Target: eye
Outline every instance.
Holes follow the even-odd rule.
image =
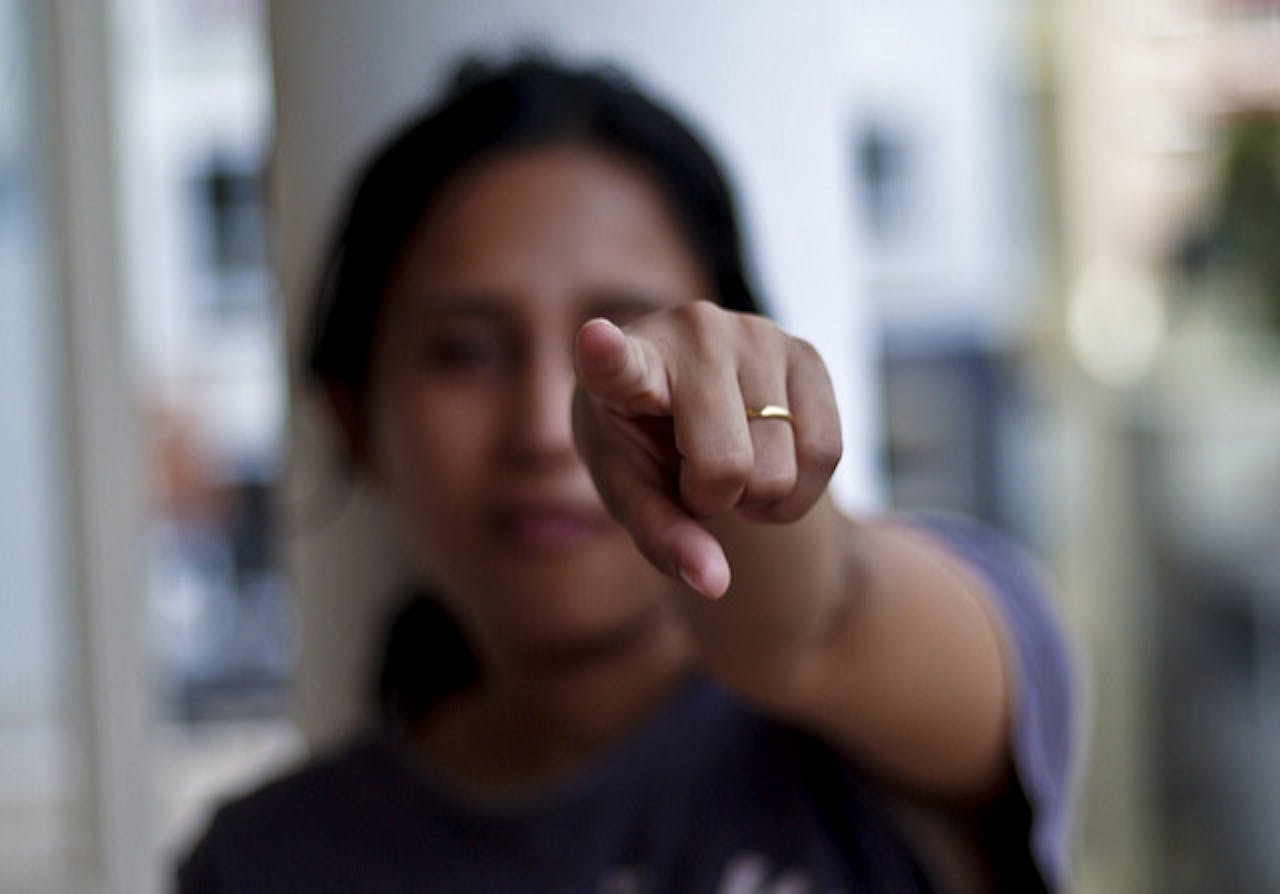
[[[459,330],[455,331],[437,331],[424,336],[420,354],[424,367],[431,372],[449,375],[479,374],[504,369],[508,353],[506,344],[498,334],[484,330],[469,331]]]

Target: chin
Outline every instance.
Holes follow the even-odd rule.
[[[633,638],[644,634],[666,616],[673,587],[646,562],[640,569],[628,563],[613,568],[631,573],[593,574],[589,563],[578,562],[564,574],[550,573],[551,569],[524,569],[493,591],[502,595],[491,608],[499,614],[493,627],[502,631],[503,639],[521,651],[568,655],[594,654],[621,646]]]

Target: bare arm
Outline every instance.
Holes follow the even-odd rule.
[[[960,562],[920,533],[888,519],[855,524],[837,513],[826,497],[803,520],[787,526],[763,527],[727,517],[714,524],[735,574],[727,598],[716,602],[689,600],[688,611],[710,666],[721,678],[751,698],[847,747],[871,769],[911,790],[952,799],[980,800],[994,793],[1006,770],[1010,696],[1000,635],[983,584]]]
[[[689,305],[643,319],[623,332],[608,324],[587,324],[576,345],[580,387],[574,406],[577,440],[606,502],[653,563],[711,599],[688,599],[688,614],[709,668],[729,685],[776,713],[822,734],[886,777],[912,790],[978,801],[993,793],[1007,764],[1010,691],[999,634],[983,584],[956,559],[921,535],[892,521],[854,523],[836,511],[825,488],[839,454],[839,425],[825,369],[812,349],[765,322],[702,305]],[[790,405],[795,424],[772,420],[747,421],[745,407],[765,403]]]

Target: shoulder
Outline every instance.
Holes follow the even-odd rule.
[[[380,775],[379,746],[371,739],[360,739],[319,754],[296,767],[259,785],[256,789],[225,802],[216,813],[217,817],[230,824],[253,823],[278,819],[326,806],[335,801],[345,801],[350,794]]]
[[[1069,780],[1078,723],[1078,688],[1075,670],[1079,663],[1073,643],[1055,608],[1051,587],[1033,556],[1005,535],[960,515],[932,514],[911,518],[909,522],[932,537],[967,564],[986,580],[993,605],[1006,633],[1012,651],[1007,657],[1019,686],[1015,724],[1015,746],[1024,746],[1024,753],[1015,756],[1034,766],[1023,767],[1039,778],[1034,784],[1052,787],[1059,796]]]
[[[334,825],[352,814],[351,808],[369,800],[373,790],[386,787],[384,762],[380,758],[378,745],[372,739],[362,739],[325,752],[247,792],[228,800],[218,807],[203,833],[178,866],[177,879],[180,894],[203,894],[240,889],[231,874],[249,866],[269,872],[283,855],[308,855],[324,847],[326,841],[342,840],[344,833]]]
[[[1051,587],[1034,557],[1008,537],[976,521],[957,515],[931,513],[908,516],[904,521],[932,538],[985,579],[992,606],[1005,632],[1009,650],[1006,660],[1015,683],[1013,724],[1010,732],[1011,786],[993,814],[989,831],[1005,863],[1011,857],[1026,858],[1047,890],[1057,890],[1065,884],[1070,819],[1081,718],[1076,670],[1080,663],[1074,645],[1056,611]]]

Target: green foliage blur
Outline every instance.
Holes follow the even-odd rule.
[[[1280,336],[1280,115],[1257,113],[1234,118],[1224,131],[1225,151],[1208,218],[1202,222],[1200,231],[1184,248],[1184,268],[1191,273],[1207,274],[1214,282],[1235,284],[1228,288],[1207,290],[1218,300],[1245,301],[1247,314],[1276,334]]]

